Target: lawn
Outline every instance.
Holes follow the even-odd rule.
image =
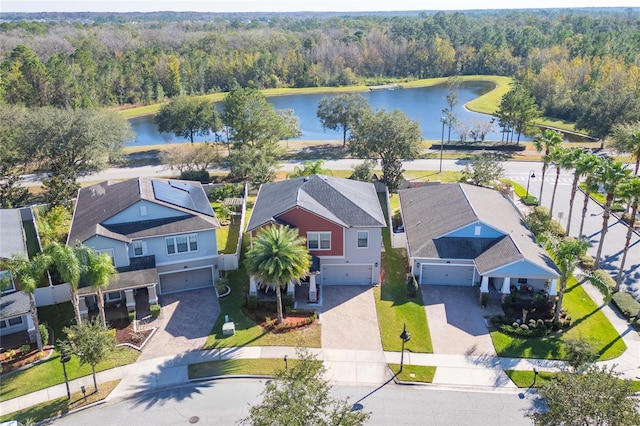
[[[437,367],[433,366],[410,365],[404,364],[401,372],[396,375],[397,379],[404,382],[409,382],[432,383]],[[389,363],[388,365],[392,372],[397,373],[400,369],[400,364]]]
[[[612,359],[621,355],[626,349],[625,343],[598,306],[593,301],[573,277],[569,282],[563,303],[563,308],[572,319],[572,326],[568,331],[543,338],[529,339],[515,338],[496,331],[490,332],[498,356],[520,358],[559,359],[563,359],[565,355],[564,348],[564,340],[571,338],[583,338],[590,342],[598,354],[600,361]]]
[[[382,284],[374,289],[375,301],[383,349],[387,351],[400,351],[402,342],[399,336],[405,323],[411,338],[404,347],[411,352],[433,353],[433,349],[421,292],[418,292],[415,298],[408,298],[406,287],[406,251],[402,249],[391,249],[389,226],[383,230],[384,250],[382,254],[382,265],[384,273],[384,280]],[[384,194],[379,194],[383,212],[387,218],[387,205]]]
[[[321,327],[317,322],[300,330],[276,334],[267,332],[251,318],[244,313],[243,308],[246,303],[246,291],[249,279],[245,268],[241,265],[239,269],[234,271],[229,271],[227,276],[230,282],[231,294],[220,299],[221,314],[215,324],[203,348],[210,349],[224,347],[249,346],[293,346],[320,347]],[[229,315],[229,319],[235,323],[235,334],[231,336],[223,336],[222,331],[225,315]],[[243,244],[243,252],[248,248],[248,237],[245,233]]]
[[[30,368],[11,373],[3,376],[0,382],[0,401],[6,400],[65,382],[59,353],[55,350],[53,354],[47,359]],[[73,321],[73,309],[70,302],[38,308],[39,322],[48,324],[53,331],[53,337],[54,341],[65,338],[62,329]],[[97,365],[96,371],[101,371],[135,362],[139,355],[139,352],[129,348],[119,347],[104,361]],[[80,365],[79,359],[73,355],[71,359],[66,365],[66,369],[70,381],[71,380],[91,374],[91,367],[87,365]]]
[[[0,416],[0,422],[15,420],[24,425],[28,424],[32,424],[65,414],[70,410],[74,410],[94,403],[105,399],[118,384],[121,380],[116,380],[100,384],[98,392],[92,392],[88,393],[85,400],[81,392],[73,392],[69,400],[65,397],[58,398],[11,413],[6,413]]]
[[[505,372],[518,388],[529,388],[533,383],[534,379],[534,375],[533,371],[525,370],[505,370]],[[541,370],[535,380],[536,387],[553,379],[557,375],[562,373],[545,372]],[[640,380],[632,380],[634,392],[640,392]]]
[[[273,376],[277,370],[281,370],[285,368],[284,360],[279,358],[262,358],[258,359],[234,359],[218,361],[209,361],[201,363],[188,364],[188,375],[189,379],[198,379],[229,375],[250,375]],[[299,361],[296,359],[289,359],[287,362],[289,367],[295,366]]]

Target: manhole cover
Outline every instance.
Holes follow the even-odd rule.
[[[197,416],[194,416],[190,417],[188,421],[189,421],[190,424],[194,424],[198,422],[199,422],[200,418]]]

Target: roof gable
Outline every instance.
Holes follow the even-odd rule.
[[[374,185],[369,183],[321,175],[313,175],[282,181],[263,184],[260,188],[256,202],[246,231],[251,231],[268,223],[275,221],[279,215],[295,207],[300,207],[343,227],[384,227],[386,223]]]

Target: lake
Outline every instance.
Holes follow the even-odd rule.
[[[423,139],[440,140],[442,135],[441,111],[447,107],[446,98],[448,91],[446,84],[428,87],[388,90],[374,90],[360,93],[374,110],[382,108],[388,111],[399,109],[412,119],[418,121],[423,134]],[[278,109],[293,109],[300,122],[300,128],[304,134],[297,140],[342,140],[342,131],[324,130],[316,114],[318,104],[324,98],[335,96],[335,94],[299,94],[269,97],[266,99]],[[463,82],[458,89],[458,103],[454,108],[454,113],[460,122],[470,124],[478,121],[487,123],[493,120],[491,116],[470,111],[463,108],[466,103],[492,90],[494,86],[491,82],[472,81],[474,82]],[[130,123],[137,136],[135,140],[127,145],[139,146],[168,143],[186,143],[188,139],[178,137],[173,134],[158,132],[157,127],[153,122],[152,115],[130,119]],[[493,131],[487,135],[486,140],[503,140],[496,120]],[[196,141],[212,140],[214,135],[196,137]],[[451,140],[458,140],[458,133],[452,128]],[[532,139],[522,135],[520,141],[527,141]],[[445,129],[445,140],[447,137],[447,129]]]

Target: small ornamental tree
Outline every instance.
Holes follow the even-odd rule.
[[[274,425],[305,426],[309,425],[354,426],[365,424],[371,414],[365,412],[352,410],[352,406],[348,401],[332,397],[330,393],[331,387],[324,377],[325,369],[321,362],[303,348],[297,348],[298,361],[286,369],[277,371],[274,380],[267,382],[263,393],[263,399],[261,403],[250,407],[250,416],[241,420],[241,424],[250,425]]]
[[[63,350],[78,356],[81,364],[88,364],[92,367],[92,371],[95,390],[98,391],[95,368],[97,364],[105,359],[116,347],[116,341],[114,335],[109,332],[108,328],[101,323],[97,318],[91,321],[86,321],[81,324],[73,325],[69,327],[65,327],[63,330],[67,337],[66,341],[59,342]]]

